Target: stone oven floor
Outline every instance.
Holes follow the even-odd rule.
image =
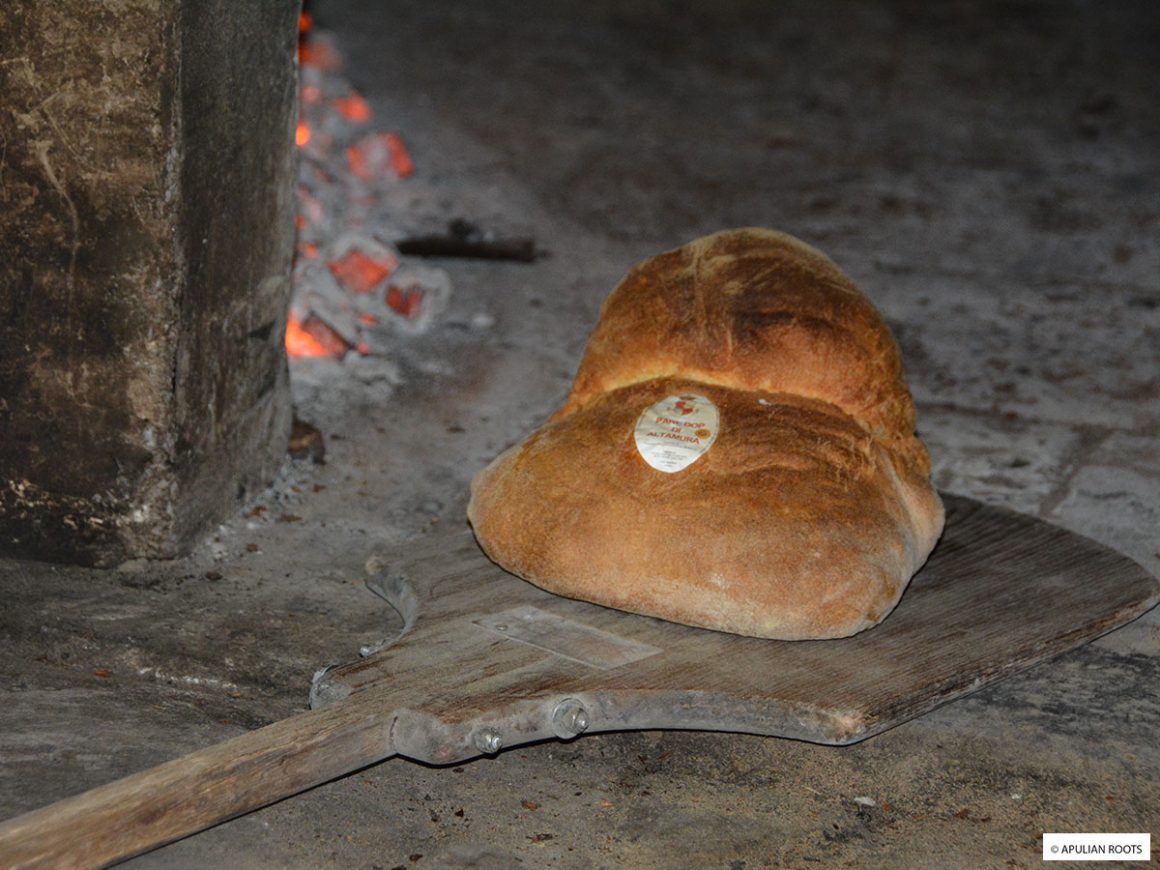
[[[366,557],[441,524],[458,523],[471,473],[547,416],[565,393],[601,300],[634,261],[720,227],[757,224],[783,228],[826,250],[881,306],[902,345],[939,487],[1038,516],[1111,545],[1160,574],[1160,103],[1160,4],[996,3],[927,4],[904,2],[447,4],[327,0],[313,7],[319,22],[337,32],[352,77],[384,124],[404,135],[419,168],[406,193],[416,229],[464,216],[500,233],[532,233],[550,255],[531,265],[443,261],[455,285],[450,309],[427,335],[402,340],[387,360],[346,368],[314,361],[294,364],[299,415],[325,433],[327,464],[298,463],[187,560],[98,571],[11,561],[0,563],[0,817],[9,817],[303,710],[312,673],[390,632],[390,613],[362,584]],[[495,867],[1038,866],[1042,831],[1160,831],[1160,611],[1083,648],[851,748],[706,733],[620,733],[520,748],[448,769],[393,759],[135,860],[132,867]]]

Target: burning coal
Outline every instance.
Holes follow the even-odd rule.
[[[382,230],[393,223],[384,203],[384,193],[414,173],[415,165],[400,134],[374,128],[372,108],[341,74],[342,57],[331,35],[316,30],[307,12],[300,18],[300,118],[295,135],[300,157],[296,251],[291,308],[286,335],[286,351],[292,357],[344,357],[350,352],[371,356],[386,353],[399,335],[423,332],[445,307],[451,291],[450,278],[441,270],[405,262]]]

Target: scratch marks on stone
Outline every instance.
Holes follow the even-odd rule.
[[[68,275],[69,302],[72,302],[72,294],[75,288],[76,261],[80,245],[80,222],[77,209],[64,184],[57,174],[48,155],[53,143],[46,140],[39,140],[32,144],[33,149],[45,172],[45,176],[56,191],[65,202],[69,213],[71,225],[71,240],[69,246],[70,253]]]
[[[68,299],[70,307],[76,283],[76,266],[81,243],[81,227],[78,209],[68,191],[66,180],[58,170],[50,156],[51,149],[58,144],[78,159],[81,157],[49,110],[49,104],[60,96],[59,91],[54,91],[25,113],[15,115],[20,126],[32,134],[40,133],[45,123],[55,134],[55,138],[37,138],[30,141],[29,148],[42,168],[46,179],[63,201],[68,212],[70,225],[69,264],[67,277]],[[29,88],[38,98],[44,94],[44,88],[29,57],[22,56],[7,60],[6,64],[20,64],[20,73]],[[5,165],[6,143],[0,143],[0,173]]]

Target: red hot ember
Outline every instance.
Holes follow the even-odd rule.
[[[422,289],[415,286],[410,286],[402,288],[393,284],[387,288],[386,300],[389,307],[404,316],[409,318],[415,316],[423,299]]]
[[[341,285],[358,294],[369,294],[398,267],[398,258],[392,254],[376,255],[353,247],[340,257],[327,263],[328,268]]]
[[[391,175],[400,178],[406,178],[414,173],[414,165],[401,138],[396,133],[371,133],[347,148],[347,158],[350,171],[359,179],[369,182],[384,176]]]
[[[369,105],[361,95],[355,93],[335,100],[334,105],[338,112],[345,118],[350,121],[361,124],[369,122],[372,113]]]

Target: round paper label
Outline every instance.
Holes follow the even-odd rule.
[[[716,439],[719,427],[719,411],[708,398],[693,393],[668,397],[646,409],[637,420],[634,434],[636,446],[643,459],[653,468],[666,473],[673,473],[683,470],[707,452]]]

